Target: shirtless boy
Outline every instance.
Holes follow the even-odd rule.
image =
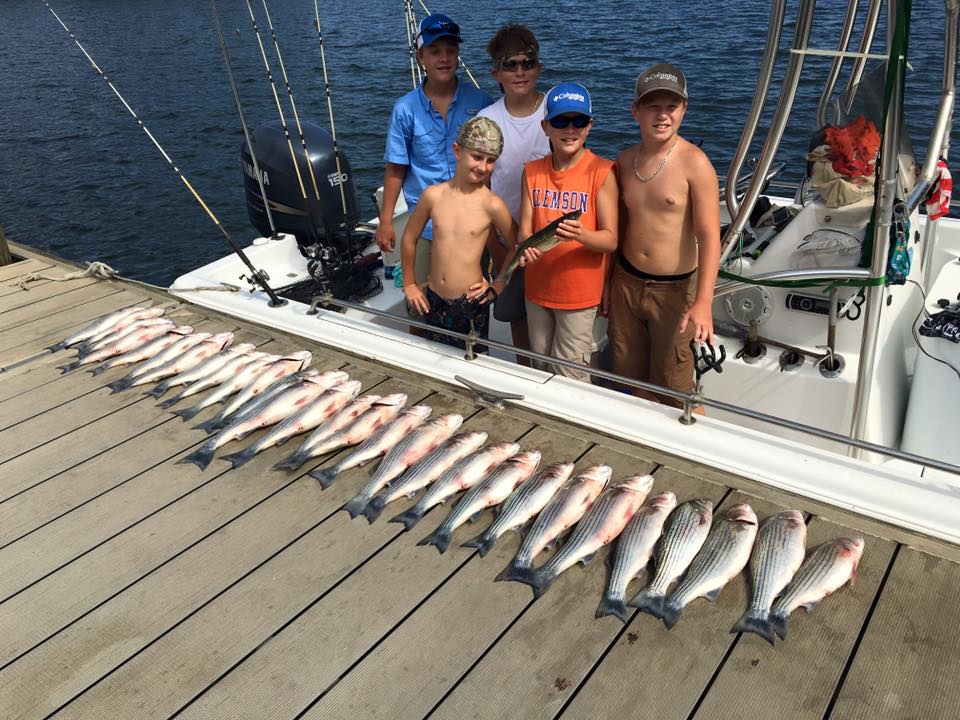
[[[422,315],[428,324],[462,333],[469,333],[472,326],[481,337],[487,337],[489,318],[489,300],[503,287],[496,287],[493,294],[488,292],[491,287],[481,271],[481,257],[492,227],[496,229],[512,248],[515,244],[517,227],[505,203],[486,186],[496,161],[503,149],[503,136],[498,126],[491,119],[478,117],[464,122],[452,150],[457,160],[453,178],[425,189],[407,223],[401,242],[401,259],[406,299],[411,308]],[[417,283],[413,271],[420,235],[429,220],[433,226],[429,275],[424,284]],[[429,337],[461,348],[465,344],[440,332]]]
[[[716,173],[706,154],[677,134],[687,106],[686,80],[682,72],[670,64],[655,64],[637,77],[632,113],[640,128],[641,142],[622,151],[617,161],[622,190],[619,254],[609,287],[609,333],[613,369],[616,373],[680,391],[693,391],[693,359],[689,341],[713,343],[713,328],[711,308],[720,255],[719,187]],[[679,401],[637,390],[637,396],[679,406]]]

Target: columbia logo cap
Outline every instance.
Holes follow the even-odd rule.
[[[685,100],[688,98],[686,80],[684,75],[679,69],[672,65],[664,63],[660,63],[649,67],[639,74],[636,80],[635,89],[634,104],[645,95],[652,92],[661,90],[668,91],[680,96]]]
[[[592,105],[590,95],[586,88],[581,84],[572,82],[563,82],[550,89],[547,94],[546,120],[567,113],[577,113],[592,117]]]

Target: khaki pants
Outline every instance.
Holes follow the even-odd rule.
[[[526,307],[531,351],[588,366],[593,352],[593,328],[597,311],[596,307],[574,310],[567,310],[547,308],[527,300]],[[590,373],[561,366],[550,365],[534,360],[533,365],[538,369],[554,372],[559,375],[590,383]]]

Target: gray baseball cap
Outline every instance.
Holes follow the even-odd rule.
[[[685,100],[688,98],[685,75],[679,69],[672,65],[664,63],[658,63],[647,68],[636,78],[634,104],[647,94],[659,90],[668,91],[680,96]]]

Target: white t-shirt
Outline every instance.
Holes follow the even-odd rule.
[[[519,215],[521,200],[521,179],[523,168],[526,163],[543,157],[550,154],[549,142],[540,124],[546,113],[546,100],[541,101],[540,107],[527,117],[515,117],[508,112],[503,98],[501,99],[481,110],[477,115],[492,119],[500,128],[504,137],[504,150],[497,160],[491,178],[491,190],[503,199],[515,221],[519,223]]]

